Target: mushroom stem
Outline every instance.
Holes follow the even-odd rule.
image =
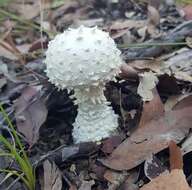
[[[100,141],[101,139],[109,137],[115,130],[118,126],[118,117],[110,106],[107,106],[110,104],[106,99],[103,92],[104,88],[104,84],[102,84],[95,86],[91,86],[88,88],[82,89],[84,88],[76,88],[75,91],[75,97],[77,98],[76,103],[78,103],[78,114],[74,124],[73,134],[73,138],[75,142],[76,143],[92,141]]]
[[[92,101],[86,101],[88,102],[80,103],[78,109],[78,114],[74,124],[73,134],[73,138],[75,142],[76,143],[92,141],[99,141],[104,138],[106,138],[113,134],[118,125],[118,118],[110,106],[108,106],[105,104],[95,104],[94,105]]]
[[[89,87],[87,86],[83,88],[84,87],[78,88],[73,89],[75,90],[74,98],[75,97],[78,99],[74,102],[77,104],[85,102],[90,101],[94,104],[98,104],[107,103],[107,101],[105,97],[103,92],[105,88],[103,84],[97,84],[97,86],[89,86]]]

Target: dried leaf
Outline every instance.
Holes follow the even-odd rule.
[[[192,106],[192,95],[191,94],[187,94],[185,95],[179,99],[179,102],[178,102],[174,105],[172,109],[175,110],[177,110]]]
[[[153,98],[153,94],[152,90],[156,87],[156,85],[158,82],[158,78],[151,72],[146,72],[144,73],[139,75],[140,77],[140,81],[137,91],[138,94],[142,97],[143,101],[151,101]]]
[[[168,173],[169,172],[168,170],[163,164],[156,156],[151,154],[147,159],[145,162],[144,167],[144,171],[146,176],[151,180],[155,178],[164,173]]]
[[[152,180],[151,182],[145,185],[140,189],[142,190],[189,190],[191,189],[188,184],[185,178],[185,176],[182,169],[183,165],[183,162],[180,148],[178,147],[174,141],[171,141],[169,142],[170,158],[171,172],[167,174],[168,173],[165,173]]]
[[[3,57],[7,58],[11,60],[17,60],[18,59],[13,52],[12,52],[5,48],[0,45],[0,56]]]
[[[123,184],[122,184],[120,189],[123,190],[139,190],[138,184],[136,184],[138,180],[139,176],[139,174],[140,172],[136,170],[132,170],[130,171],[129,172],[129,176],[127,176],[127,178]]]
[[[109,186],[108,184],[109,188],[107,189],[114,190],[119,189],[121,184],[124,183],[129,175],[129,173],[125,171],[121,172],[114,171],[110,170],[106,170],[105,175],[104,173],[104,178],[109,182]]]
[[[120,136],[113,136],[104,141],[103,142],[101,149],[104,153],[112,153],[113,150],[122,142],[123,138]]]
[[[120,68],[121,69],[121,73],[120,74],[119,73],[120,77],[124,78],[128,78],[129,80],[129,78],[138,79],[138,75],[136,70],[132,67],[127,64],[122,64]]]
[[[7,81],[5,77],[1,78],[0,79],[0,93],[2,89],[7,83]]]
[[[150,25],[157,26],[160,22],[160,16],[159,12],[154,6],[148,5],[148,22]]]
[[[129,65],[131,67],[133,67],[133,69],[141,71],[150,70],[157,73],[160,73],[161,68],[163,64],[163,62],[161,60],[157,59],[153,60],[138,60],[130,62]]]
[[[123,21],[117,21],[113,22],[111,26],[110,25],[110,30],[120,30],[124,29],[139,28],[144,27],[146,25],[146,21],[140,20],[125,20]]]
[[[128,174],[127,172],[119,172],[110,170],[106,170],[105,175],[104,173],[104,178],[111,183],[116,184],[114,185],[119,185],[127,178]]]
[[[172,109],[177,103],[178,102],[180,101],[178,100],[184,96],[186,95],[172,95],[174,96],[170,96],[167,100],[164,105],[165,109],[166,112],[167,110],[167,112],[172,110]]]
[[[180,94],[179,99],[175,104],[172,109],[174,110],[178,110],[192,105],[192,96],[191,94],[187,94],[185,95],[181,95]],[[183,154],[185,154],[192,151],[192,133],[190,133],[182,144],[182,148],[181,149]]]
[[[62,161],[64,162],[65,161],[72,156],[77,155],[75,154],[79,153],[79,146],[78,145],[76,146],[72,146],[64,147],[62,150]]]
[[[169,111],[173,109],[175,110],[177,109],[181,109],[192,105],[192,95],[190,94],[183,94],[185,95],[181,94],[183,95],[179,95],[171,96],[169,97],[165,104],[165,111]]]
[[[47,159],[46,162],[45,160],[43,164],[44,172],[44,186],[43,190],[61,190],[62,188],[62,176],[60,170],[59,170],[54,162],[52,163],[50,163]]]
[[[160,15],[158,10],[154,7],[150,5],[148,5],[148,17],[147,32],[153,37],[157,37],[159,35],[159,31],[157,30],[157,26],[160,22]]]
[[[190,133],[190,136],[189,134],[187,138],[183,143],[181,147],[182,151],[182,152],[184,155],[192,151],[192,133]]]
[[[77,187],[74,185],[70,185],[69,190],[77,190]]]
[[[167,147],[170,140],[174,140],[176,142],[180,142],[188,133],[191,127],[192,117],[191,118],[192,107],[188,107],[186,108],[177,110],[166,113],[159,118],[151,121],[145,126],[140,128],[132,134],[132,136],[128,138],[115,149],[109,158],[101,161],[104,165],[110,168],[117,170],[128,170],[138,165],[144,161],[150,154],[154,154],[162,150]]]
[[[37,141],[39,137],[39,130],[41,126],[45,121],[47,117],[47,110],[44,103],[43,102],[40,98],[40,88],[38,87],[26,87],[22,93],[22,94],[15,103],[15,114],[18,131],[22,133],[25,137],[30,146],[34,145]]]
[[[183,8],[182,9],[185,15],[184,16],[185,19],[188,20],[192,20],[192,5],[188,5]]]
[[[79,189],[77,190],[91,190],[91,188],[95,183],[95,181],[93,180],[89,181],[83,181]]]
[[[188,49],[186,50],[181,52],[177,52],[179,53],[170,58],[166,61],[164,63],[162,66],[161,71],[163,73],[165,73],[171,76],[172,75],[176,78],[180,80],[188,81],[191,82],[192,80],[192,71],[191,67],[192,63],[192,50],[188,50]]]
[[[191,48],[192,48],[192,37],[186,37],[185,41],[186,41],[188,47]]]
[[[183,172],[181,169],[173,169],[169,174],[165,174],[158,177],[154,179],[149,183],[143,186],[140,190],[189,190],[191,189],[188,185]]]
[[[19,13],[20,16],[28,20],[32,19],[38,16],[40,13],[42,11],[50,6],[48,1],[44,1],[46,0],[40,2],[39,0],[27,1],[23,2],[23,0],[15,0],[10,3],[9,4],[9,8],[13,11]]]
[[[156,89],[153,89],[153,98],[152,100],[148,102],[144,102],[143,107],[143,108],[140,120],[139,125],[138,127],[142,127],[146,125],[145,124],[156,118],[157,118],[163,114],[164,112],[164,106]]]
[[[126,44],[134,42],[135,38],[132,34],[131,35],[130,29],[138,29],[145,27],[146,23],[146,21],[142,20],[118,20],[114,22],[113,22],[111,26],[108,28],[109,27],[104,28],[105,30],[110,31],[111,35],[112,38],[115,39],[120,37],[124,37],[123,42]],[[127,38],[127,40],[124,39]]]
[[[183,159],[182,154],[180,149],[176,144],[174,141],[170,141],[169,145],[170,159],[170,168],[171,170],[176,169],[181,169],[182,171],[183,167]]]

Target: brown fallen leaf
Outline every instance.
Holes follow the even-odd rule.
[[[27,87],[23,90],[22,94],[17,100],[14,105],[15,105],[15,115],[17,127],[19,132],[20,132],[24,135],[26,140],[30,146],[30,147],[36,143],[39,137],[39,130],[41,126],[45,121],[47,117],[47,108],[46,108],[44,103],[43,102],[40,98],[40,88],[38,87]]]
[[[108,189],[111,190],[115,190],[119,189],[124,190],[137,190],[139,189],[136,183],[138,181],[139,173],[137,170],[133,170],[128,172],[126,171],[124,171],[120,172],[108,169],[107,169],[104,175],[104,178],[109,182],[108,185]]]
[[[184,94],[186,95],[181,95],[173,97],[170,99],[167,100],[170,102],[168,102],[171,106],[172,104],[171,109],[174,110],[178,110],[183,108],[188,107],[192,105],[192,95],[190,94]],[[187,154],[187,153],[192,151],[192,133],[190,132],[191,133],[187,135],[187,137],[183,143],[182,142],[181,148],[183,155]]]
[[[151,101],[153,98],[153,93],[152,91],[156,86],[158,82],[158,78],[151,72],[143,72],[145,73],[139,74],[140,81],[137,91],[138,94],[142,97],[143,101]]]
[[[123,181],[125,181],[129,174],[127,173],[129,172],[121,172],[113,171],[108,169],[108,171],[107,169],[104,175],[104,178],[111,183],[112,183],[118,186],[118,185],[122,184]]]
[[[192,5],[188,5],[182,8],[182,9],[184,13],[184,18],[187,20],[192,20]]]
[[[147,125],[144,124],[146,124],[152,120],[159,117],[160,116],[164,113],[164,106],[156,89],[155,87],[152,92],[153,92],[153,98],[152,100],[148,102],[144,102],[143,104],[143,108],[140,120],[138,127],[142,127]]]
[[[146,25],[146,21],[144,20],[127,20],[121,21],[123,20],[120,20],[113,22],[111,26],[110,25],[110,30],[119,30],[128,29],[137,28],[141,28],[145,26]]]
[[[178,148],[176,144],[174,141],[170,141],[169,143],[170,159],[171,172],[167,174],[168,173],[165,173],[152,180],[151,182],[143,186],[140,190],[191,190],[187,182],[184,174],[182,169],[183,167],[183,163],[181,151],[179,147]]]
[[[192,50],[190,49],[184,49],[184,50],[179,52],[175,55],[172,56],[162,64],[161,71],[162,73],[166,73],[170,76],[174,76],[176,79],[185,81],[190,82],[192,81],[192,71],[191,66]]]
[[[129,78],[133,79],[137,79],[138,81],[138,75],[136,70],[132,67],[127,64],[123,63],[125,64],[122,64],[120,68],[121,72],[120,71],[119,76],[126,79],[131,79]]]
[[[152,181],[146,185],[139,189],[142,190],[191,190],[191,189],[188,185],[186,181],[185,176],[182,170],[180,169],[173,169],[169,174],[165,174],[160,176],[156,178]]]
[[[122,142],[123,138],[119,135],[120,136],[113,136],[109,138],[108,139],[103,141],[101,149],[103,152],[107,154],[112,153],[113,150]]]
[[[7,48],[3,47],[0,45],[0,56],[3,57],[7,58],[11,60],[17,60],[18,59],[17,56],[15,56],[14,52],[8,50]]]
[[[123,184],[121,184],[120,189],[123,190],[139,190],[139,187],[137,183],[139,176],[139,172],[140,174],[139,170],[131,170],[130,172],[129,170],[129,175]]]
[[[95,181],[94,180],[86,181],[84,180],[78,190],[89,190],[93,189],[91,188],[95,183]]]
[[[144,161],[150,154],[154,154],[166,148],[170,140],[174,140],[176,142],[180,142],[188,133],[191,127],[192,117],[191,118],[192,107],[188,107],[186,108],[172,111],[165,113],[158,119],[153,120],[145,125],[148,125],[141,127],[132,134],[132,136],[128,138],[115,149],[108,159],[100,160],[104,165],[112,169],[119,170],[128,170],[135,167]]]
[[[61,190],[62,188],[62,176],[60,171],[57,167],[55,163],[53,161],[52,163],[47,160],[46,161],[45,160],[43,164],[44,172],[44,185],[43,190]]]
[[[157,177],[163,173],[167,173],[169,172],[167,168],[164,165],[156,156],[151,154],[146,160],[144,164],[144,171],[147,178],[151,180]]]
[[[158,32],[157,27],[160,22],[160,15],[158,9],[151,5],[148,5],[148,20],[147,27],[147,31],[152,37],[156,37],[159,36],[159,30]]]
[[[155,26],[157,26],[160,22],[160,15],[158,9],[151,5],[148,5],[147,9],[148,7],[148,24]]]
[[[181,150],[176,144],[174,141],[170,141],[169,144],[169,149],[170,159],[169,157],[170,164],[170,168],[171,170],[176,169],[183,169],[183,159],[182,155]]]
[[[129,64],[129,66],[136,70],[137,71],[146,71],[150,70],[157,73],[160,73],[161,68],[163,64],[163,63],[160,59],[156,58],[158,59],[148,60],[139,60],[131,61]]]
[[[179,101],[174,105],[172,109],[175,110],[177,110],[192,106],[192,95],[190,94],[186,94],[186,95],[179,99]]]
[[[77,190],[77,187],[75,185],[71,185],[69,188],[69,190]]]
[[[48,1],[46,0],[42,1],[36,0],[31,1],[25,0],[23,3],[23,0],[13,0],[15,1],[11,1],[8,6],[10,10],[11,10],[18,13],[17,14],[22,17],[29,20],[34,18],[38,16],[42,10],[43,12],[45,8],[46,9],[50,7],[50,5]]]
[[[173,110],[185,108],[185,107],[190,106],[192,105],[192,96],[191,92],[190,94],[185,93],[187,94],[176,95],[172,96],[169,97],[165,104],[165,111],[169,111],[173,109]]]

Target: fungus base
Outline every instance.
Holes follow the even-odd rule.
[[[112,108],[113,107],[108,106],[109,104],[106,99],[103,92],[104,90],[104,85],[102,84],[97,85],[99,86],[92,86],[89,88],[81,88],[75,89],[75,97],[77,97],[76,103],[78,103],[78,114],[75,123],[74,122],[73,137],[75,143],[84,142],[95,141],[99,141],[104,138],[106,138],[113,134],[118,126],[118,117],[114,112]]]

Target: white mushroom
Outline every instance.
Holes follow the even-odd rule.
[[[97,27],[91,28],[82,26],[77,29],[69,29],[63,33],[58,35],[49,43],[45,61],[47,67],[46,72],[50,82],[62,90],[63,88],[74,89],[77,105],[78,103],[78,114],[74,124],[73,135],[75,143],[91,141],[98,141],[111,135],[118,126],[118,118],[110,106],[108,106],[109,103],[106,99],[103,92],[106,81],[115,80],[115,77],[119,70],[122,60],[120,56],[120,52],[117,48],[113,40],[107,32],[97,29]]]

